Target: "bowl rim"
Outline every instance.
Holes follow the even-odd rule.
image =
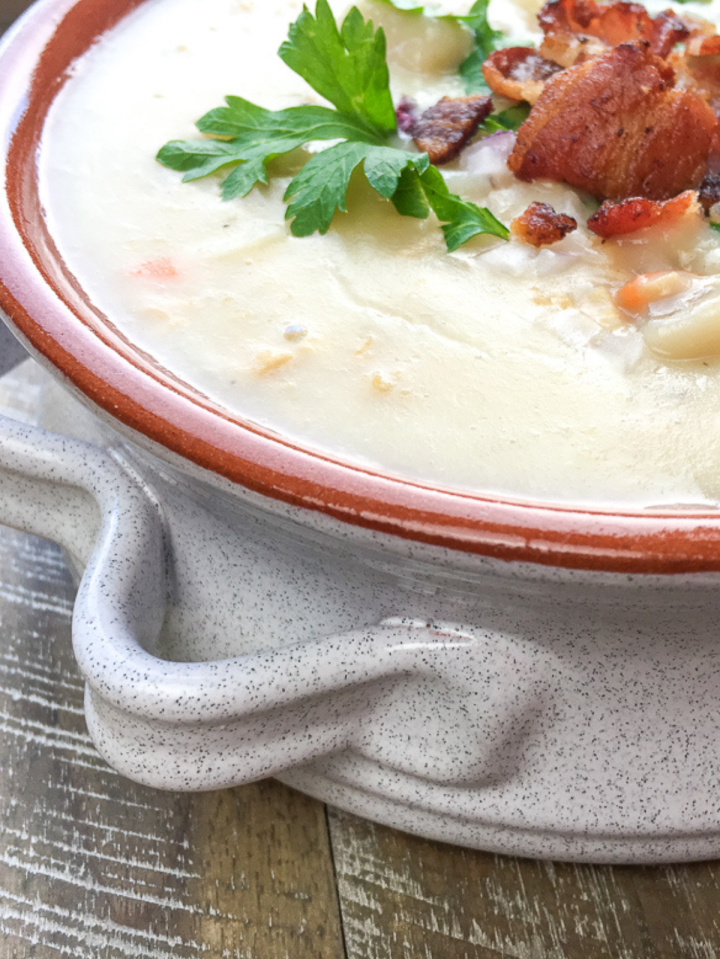
[[[413,481],[336,459],[233,416],[178,379],[123,337],[89,300],[64,263],[46,224],[39,195],[36,160],[48,109],[71,72],[72,63],[104,33],[146,0],[40,0],[16,23],[0,45],[0,130],[4,187],[0,197],[0,305],[32,352],[101,410],[154,445],[245,488],[297,507],[318,511],[347,523],[410,540],[500,559],[577,569],[646,574],[720,571],[720,511],[663,509],[646,511],[595,509],[477,494]]]

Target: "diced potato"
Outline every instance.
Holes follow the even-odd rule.
[[[597,286],[583,298],[581,305],[584,311],[588,313],[597,323],[606,329],[611,330],[617,329],[623,325],[623,320],[615,304],[611,293],[605,286]]]
[[[415,73],[442,74],[454,73],[473,48],[473,41],[470,32],[455,22],[397,10],[390,5],[369,0],[362,0],[357,5],[365,17],[371,19],[376,26],[383,26],[387,39],[388,62]]]
[[[514,5],[526,11],[536,17],[543,5],[544,0],[514,0]]]
[[[688,308],[666,318],[651,319],[641,327],[643,336],[648,347],[657,354],[665,358],[678,359],[695,359],[711,356],[720,355],[720,294],[692,304]]]

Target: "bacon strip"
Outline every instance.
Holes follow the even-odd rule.
[[[544,57],[551,60],[565,68],[581,63],[593,57],[601,55],[611,49],[602,40],[582,34],[576,34],[569,31],[564,31],[545,35],[538,52]]]
[[[716,35],[710,35],[708,36],[696,36],[689,40],[686,46],[686,52],[688,56],[697,57],[712,56],[720,53],[720,36]]]
[[[649,39],[651,52],[658,56],[665,58],[670,54],[676,44],[681,42],[692,36],[698,28],[693,25],[691,21],[682,17],[671,10],[666,10],[653,20],[653,27],[652,34]]]
[[[629,198],[617,202],[605,201],[587,222],[589,229],[603,239],[629,234],[650,226],[669,223],[677,220],[692,212],[701,213],[696,191],[688,190],[670,199],[663,201],[655,201],[637,197]]]
[[[425,111],[412,128],[412,135],[415,143],[420,150],[428,153],[431,163],[438,165],[449,162],[455,158],[476,133],[480,123],[492,112],[492,99],[488,96],[475,95],[456,99],[445,97],[434,106]]]
[[[578,187],[601,199],[635,196],[664,200],[701,183],[717,121],[711,109],[699,94],[686,90],[673,90],[674,72],[665,61],[631,44],[622,44],[609,53],[560,72],[546,81],[545,89],[521,127],[507,166],[522,180],[532,181],[542,176]]]
[[[720,35],[694,37],[687,43],[684,55],[673,54],[672,61],[683,86],[694,89],[713,100],[717,101],[720,96]]]
[[[520,240],[536,247],[552,244],[561,240],[577,228],[577,220],[567,215],[558,213],[548,204],[540,202],[532,202],[525,211],[511,222],[510,232]]]
[[[554,34],[579,34],[596,38],[611,47],[627,42],[648,43],[652,53],[665,58],[676,43],[685,39],[702,28],[671,10],[667,10],[653,19],[642,5],[622,0],[607,4],[599,4],[592,0],[549,0],[541,10],[538,17],[541,28],[547,36]]]
[[[485,80],[492,91],[497,94],[517,101],[524,100],[533,105],[542,93],[547,78],[562,70],[558,64],[540,55],[533,48],[523,47],[510,47],[497,50],[491,53],[482,65],[482,70]]]

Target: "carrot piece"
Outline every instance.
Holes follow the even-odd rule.
[[[695,275],[685,271],[657,271],[648,273],[640,274],[624,285],[616,294],[616,304],[623,310],[628,313],[639,315],[644,313],[652,302],[678,295],[689,290]]]
[[[136,270],[132,271],[134,275],[160,279],[177,278],[180,274],[173,262],[167,257],[161,257],[156,259],[147,261],[140,265]]]

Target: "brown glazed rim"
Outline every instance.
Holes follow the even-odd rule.
[[[43,0],[27,14],[6,39],[0,63],[0,129],[3,141],[6,188],[0,198],[0,304],[36,354],[58,370],[96,406],[167,450],[240,485],[289,504],[323,512],[351,524],[413,540],[502,559],[580,569],[635,573],[676,573],[720,570],[720,514],[682,511],[616,513],[501,500],[430,487],[338,462],[290,443],[273,434],[233,418],[166,371],[122,337],[92,305],[63,262],[48,232],[38,194],[36,157],[48,108],[65,80],[73,60],[143,0]]]

